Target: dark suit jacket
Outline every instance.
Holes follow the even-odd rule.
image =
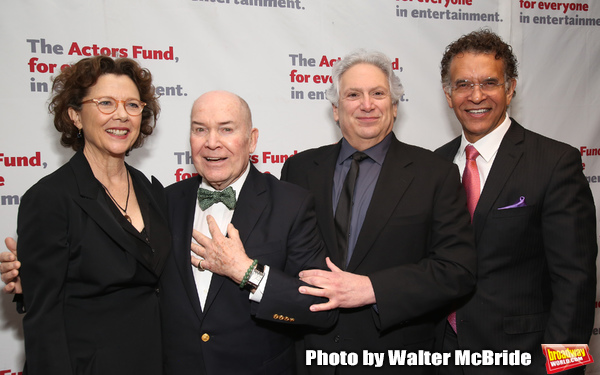
[[[497,351],[518,349],[532,353],[534,363],[528,367],[499,367],[486,369],[486,374],[546,374],[541,347],[541,343],[588,343],[593,325],[596,282],[595,262],[597,251],[595,208],[589,185],[583,174],[581,157],[577,149],[526,130],[512,119],[512,124],[502,141],[474,213],[473,225],[478,257],[478,279],[475,292],[465,300],[457,312],[458,341],[461,348],[479,351],[486,349]],[[436,151],[448,160],[453,160],[460,144],[460,136]],[[519,201],[520,197],[525,197],[526,207],[499,210]],[[465,374],[477,374],[479,369],[473,366],[464,368]]]
[[[294,335],[300,333],[303,325],[330,327],[338,314],[334,312],[310,313],[309,306],[324,300],[299,294],[298,288],[301,284],[297,276],[302,269],[325,268],[324,246],[317,232],[313,198],[304,190],[257,171],[252,165],[239,196],[232,222],[238,230],[247,254],[270,267],[269,275],[264,294],[260,303],[249,301],[249,294],[228,278],[213,274],[204,312],[201,308],[190,263],[190,248],[199,177],[182,181],[167,188],[173,240],[173,254],[169,259],[161,280],[163,293],[161,298],[165,360],[165,375],[205,374],[292,374],[295,368]]]
[[[375,292],[378,313],[372,306],[342,310],[336,325],[325,334],[313,335],[306,338],[307,347],[332,352],[346,351],[357,352],[361,358],[363,349],[382,353],[394,349],[433,349],[434,325],[439,309],[453,300],[471,292],[475,282],[475,254],[465,195],[462,189],[457,168],[429,151],[402,143],[394,137],[386,157],[352,257],[347,268],[349,272],[369,276]],[[328,249],[336,248],[332,201],[332,186],[336,160],[341,147],[339,143],[300,153],[288,159],[282,169],[282,179],[309,189],[315,196],[318,224]],[[427,373],[431,368],[406,367],[377,368],[377,373]],[[360,374],[369,373],[375,369],[347,366],[340,369],[341,374],[353,373]],[[311,366],[310,371],[316,373],[334,373],[331,366]],[[339,265],[341,260],[334,257],[333,262]]]
[[[109,207],[109,202],[82,153],[78,151],[69,162],[33,186],[23,197],[20,204],[18,222],[18,245],[25,302],[27,313],[23,320],[25,339],[26,364],[24,373],[32,375],[41,374],[161,374],[161,348],[159,304],[156,288],[170,248],[170,242],[163,189],[159,182],[150,183],[141,172],[129,167],[138,200],[149,215],[144,220],[150,244],[140,243],[125,231]]]

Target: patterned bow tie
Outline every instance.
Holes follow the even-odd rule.
[[[200,207],[203,211],[207,209],[216,203],[221,202],[230,210],[235,208],[236,204],[235,192],[231,186],[221,191],[216,191],[208,190],[203,188],[199,188],[197,194],[198,200]]]

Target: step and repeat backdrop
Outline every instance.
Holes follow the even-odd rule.
[[[247,100],[253,112],[254,125],[260,130],[258,147],[250,159],[259,170],[279,176],[281,166],[289,156],[306,149],[338,141],[341,136],[324,93],[331,81],[331,66],[343,55],[357,48],[377,49],[389,55],[405,88],[394,131],[401,140],[433,150],[461,133],[459,124],[448,107],[440,83],[439,64],[445,46],[462,35],[483,27],[491,28],[512,45],[520,64],[516,98],[511,102],[510,115],[531,130],[567,142],[581,151],[585,174],[598,202],[600,197],[600,2],[591,0],[530,1],[520,0],[120,0],[87,1],[73,0],[3,0],[0,7],[0,237],[16,236],[16,220],[20,197],[34,183],[66,162],[73,152],[62,147],[47,110],[52,78],[65,66],[85,57],[101,54],[134,58],[153,73],[162,109],[155,132],[142,149],[134,150],[126,161],[167,185],[189,177],[194,173],[188,142],[190,109],[194,100],[205,91],[220,89],[235,92]],[[0,375],[20,373],[24,360],[21,318],[16,312],[10,296],[0,296]],[[591,353],[598,361],[588,367],[588,374],[600,373],[600,329],[594,328],[590,341]]]

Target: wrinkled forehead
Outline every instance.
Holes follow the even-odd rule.
[[[215,95],[217,94],[204,97],[200,97],[193,105],[191,115],[191,120],[192,124],[200,124],[209,125],[229,124],[239,126],[251,126],[247,118],[248,118],[238,97],[227,95]]]
[[[224,103],[196,103],[193,108],[191,114],[191,118],[192,122],[209,124],[207,123],[240,123],[241,118],[239,109],[234,106],[228,105]]]

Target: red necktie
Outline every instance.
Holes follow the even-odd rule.
[[[473,145],[469,145],[465,148],[466,156],[466,162],[464,172],[463,171],[462,183],[466,191],[467,197],[467,206],[471,216],[471,220],[473,220],[473,216],[480,194],[480,178],[476,162],[476,158],[480,155]]]
[[[479,173],[477,168],[476,159],[479,153],[472,144],[465,147],[466,157],[466,162],[464,172],[463,171],[462,183],[466,191],[467,197],[467,204],[468,210],[471,216],[471,221],[473,220],[473,216],[480,194],[480,180]],[[448,317],[448,321],[454,330],[457,333],[456,320],[456,313],[454,310]]]

